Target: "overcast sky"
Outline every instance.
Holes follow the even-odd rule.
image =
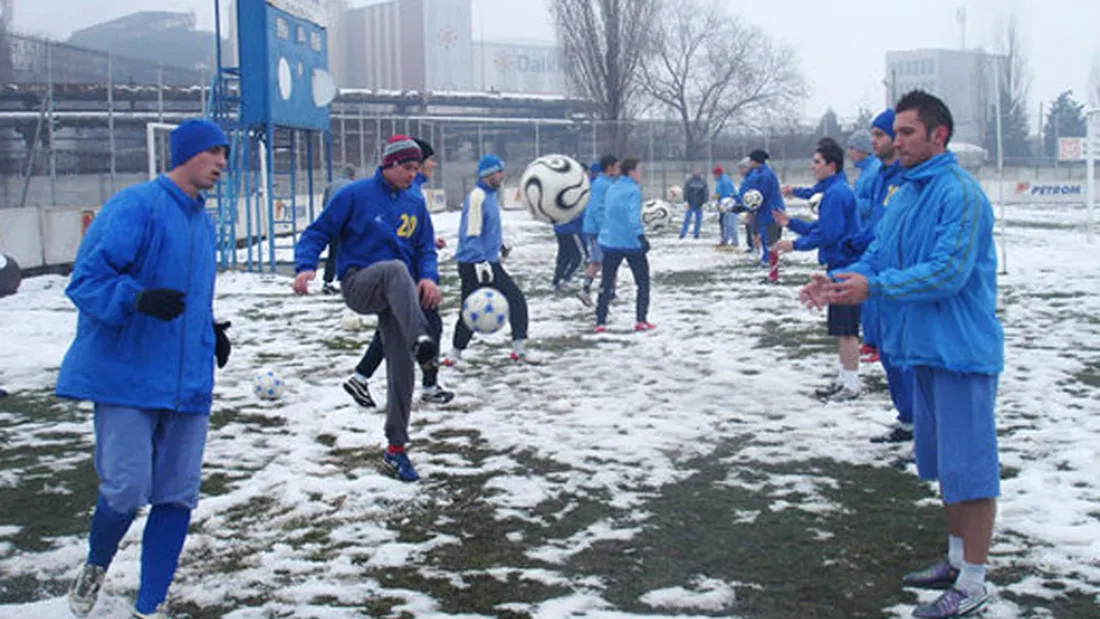
[[[842,116],[854,116],[861,105],[876,110],[885,105],[883,81],[885,51],[935,47],[958,48],[961,34],[955,20],[956,6],[966,6],[968,20],[966,46],[992,48],[998,25],[1014,13],[1021,26],[1032,72],[1031,117],[1037,116],[1039,102],[1048,102],[1064,89],[1073,89],[1079,102],[1087,99],[1088,74],[1097,51],[1093,33],[1100,23],[1100,3],[1096,0],[913,0],[887,3],[880,0],[720,0],[732,11],[764,29],[768,35],[795,48],[803,71],[813,89],[803,108],[803,117],[819,117],[830,105]],[[213,0],[15,0],[15,24],[17,31],[47,34],[63,40],[71,31],[137,10],[194,10],[201,28],[213,28]],[[546,0],[473,0],[475,38],[553,40],[554,36]],[[366,4],[369,0],[351,0],[352,5]]]

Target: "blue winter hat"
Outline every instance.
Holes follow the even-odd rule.
[[[478,179],[494,173],[504,171],[504,162],[497,156],[490,154],[486,154],[479,159],[477,171]]]
[[[894,128],[895,112],[891,107],[876,116],[872,122],[871,127],[880,129],[892,139],[896,137]]]
[[[209,149],[220,146],[225,147],[228,153],[229,142],[227,136],[217,124],[207,119],[191,119],[185,121],[176,127],[170,134],[171,167],[175,168],[185,163],[195,156]]]
[[[593,161],[590,165],[589,170],[590,174],[594,175],[598,175],[602,173],[602,167],[599,161]]]

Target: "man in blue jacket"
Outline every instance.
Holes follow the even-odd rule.
[[[852,186],[856,199],[860,217],[860,228],[866,227],[871,217],[872,205],[871,187],[880,167],[881,163],[875,155],[870,130],[860,128],[850,135],[847,145],[847,153],[857,174]]]
[[[369,391],[369,380],[385,359],[380,329],[376,329],[368,347],[352,374],[343,384],[343,388],[359,406],[373,409],[376,405]],[[422,365],[421,402],[444,405],[454,399],[455,393],[442,387],[438,380],[438,360]],[[427,141],[417,138],[413,138],[421,151],[423,162],[409,190],[424,199],[422,187],[430,178],[435,166],[434,150]],[[441,341],[442,329],[442,319],[437,308],[422,305],[422,310],[429,325],[431,334],[438,348]],[[406,251],[415,256],[423,249],[421,237],[399,235]],[[429,210],[425,215],[424,224],[434,235],[434,227]],[[415,258],[411,261],[412,265],[420,264],[421,259]],[[416,272],[411,272],[415,281],[421,279]],[[441,246],[439,238],[434,245],[437,249]],[[326,277],[328,273],[328,263],[326,263]]]
[[[152,504],[143,533],[140,582],[133,617],[153,616],[166,598],[199,496],[202,461],[212,403],[214,362],[224,367],[230,352],[225,323],[215,323],[212,306],[216,276],[214,223],[205,210],[202,192],[215,186],[226,163],[229,142],[219,126],[207,120],[191,120],[182,123],[170,134],[171,171],[151,181],[122,190],[104,205],[81,243],[66,292],[78,310],[77,334],[61,365],[56,390],[58,396],[94,402],[95,468],[100,481],[98,498],[92,518],[87,559],[69,590],[68,603],[75,616],[84,617],[93,610],[106,573],[121,541],[142,505]]]
[[[635,331],[648,331],[656,327],[647,320],[649,301],[649,269],[647,255],[649,247],[641,217],[642,199],[640,162],[635,158],[625,158],[621,166],[622,178],[609,188],[604,199],[605,205],[604,221],[600,231],[598,241],[604,256],[603,273],[598,301],[595,332],[604,333],[608,310],[614,291],[614,284],[618,269],[624,259],[628,262],[637,287]]]
[[[314,279],[319,253],[333,238],[338,240],[337,265],[345,304],[356,313],[377,315],[387,367],[387,413],[384,430],[389,443],[382,461],[399,480],[412,482],[420,479],[406,452],[414,377],[414,360],[429,372],[439,351],[422,308],[435,309],[441,300],[434,233],[423,195],[411,189],[423,156],[414,139],[396,134],[385,144],[381,165],[372,176],[349,185],[337,193],[318,218],[303,232],[295,248],[295,293],[308,294],[308,282]]]
[[[861,256],[875,236],[875,230],[894,194],[900,185],[903,169],[894,144],[894,110],[888,108],[873,119],[871,131],[872,143],[875,153],[881,164],[873,180],[871,189],[872,203],[871,217],[862,231],[846,240],[852,252]],[[913,402],[911,388],[912,374],[910,369],[896,365],[885,355],[881,355],[878,349],[879,334],[878,315],[878,303],[875,298],[870,298],[861,305],[861,318],[864,346],[861,352],[863,362],[879,361],[884,369],[890,394],[897,413],[896,422],[886,434],[870,439],[874,443],[895,442],[906,442],[912,439]]]
[[[738,246],[737,231],[738,214],[731,209],[719,212],[720,236],[718,247],[733,246]],[[719,164],[713,170],[715,177],[715,187],[714,192],[716,201],[720,208],[724,200],[735,201],[737,196],[737,187]]]
[[[996,315],[997,259],[993,235],[994,215],[978,182],[945,150],[954,128],[950,112],[941,100],[920,90],[908,93],[896,104],[895,142],[905,173],[876,231],[876,237],[859,261],[835,276],[835,282],[819,274],[801,292],[808,305],[857,304],[871,297],[880,301],[881,348],[891,361],[914,370],[914,454],[921,479],[938,479],[949,531],[947,558],[902,578],[907,586],[949,588],[933,603],[916,607],[915,617],[946,618],[978,612],[990,598],[985,583],[985,567],[993,531],[1000,476],[995,416],[995,397],[1004,357],[1004,332]]]
[[[844,173],[844,152],[834,139],[826,138],[819,143],[812,160],[813,174],[817,182],[809,193],[822,193],[817,222],[809,223],[797,218],[791,218],[783,211],[777,211],[774,216],[778,225],[787,227],[801,236],[794,241],[780,240],[772,248],[780,254],[792,251],[818,250],[818,261],[828,269],[833,270],[847,266],[859,257],[845,248],[844,239],[859,230],[858,214],[855,197]],[[838,339],[839,374],[830,384],[817,391],[817,396],[840,401],[854,399],[860,396],[859,367],[859,306],[845,305],[828,305],[827,334]]]
[[[582,235],[583,231],[584,211],[569,221],[564,223],[554,225],[553,229],[558,246],[552,283],[555,293],[561,295],[571,293],[570,281],[585,258],[586,252]],[[582,300],[588,298],[582,295]]]
[[[455,256],[461,283],[461,297],[464,301],[473,291],[485,286],[497,288],[509,303],[509,320],[512,338],[512,351],[509,357],[515,361],[528,360],[528,354],[525,344],[528,334],[528,311],[525,296],[501,265],[502,225],[498,195],[504,176],[504,162],[494,155],[488,154],[479,159],[477,172],[478,178],[477,185],[464,200],[459,229],[459,240]],[[444,362],[448,367],[457,364],[474,335],[460,315],[457,319],[452,341],[453,348]]]
[[[582,228],[587,248],[588,264],[585,272],[586,278],[583,290],[582,301],[586,301],[585,305],[591,305],[590,297],[592,284],[601,267],[603,260],[603,256],[598,242],[598,238],[604,218],[604,197],[609,187],[617,180],[619,173],[619,160],[613,155],[607,154],[600,158],[599,164],[602,171],[595,179],[591,181],[588,205],[585,210]]]

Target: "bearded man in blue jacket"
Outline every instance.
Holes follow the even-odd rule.
[[[414,358],[426,374],[435,370],[438,345],[423,311],[438,308],[441,299],[434,233],[424,197],[413,185],[424,155],[413,138],[398,134],[386,141],[381,164],[374,175],[347,186],[335,195],[317,219],[303,232],[295,248],[295,294],[308,294],[308,283],[315,278],[319,254],[332,239],[337,239],[337,268],[345,304],[356,313],[377,315],[387,369],[387,413],[384,428],[388,444],[382,463],[400,480],[410,482],[420,479],[406,452],[414,379]]]
[[[979,611],[989,600],[984,574],[994,525],[1000,475],[994,406],[999,376],[1003,369],[1004,334],[996,314],[997,260],[993,236],[994,216],[988,200],[977,182],[945,148],[954,130],[951,113],[941,100],[920,90],[907,93],[895,106],[895,141],[905,173],[876,231],[876,237],[859,261],[831,280],[818,274],[801,292],[803,300],[814,307],[830,303],[858,304],[871,297],[879,301],[880,347],[893,363],[912,369],[914,386],[914,454],[921,479],[938,479],[949,531],[947,558],[903,577],[906,586],[948,588],[935,602],[916,607],[915,617],[938,618],[962,616]]]
[[[216,235],[201,192],[214,187],[227,163],[228,140],[218,125],[206,120],[189,120],[170,133],[171,171],[151,181],[122,190],[104,205],[81,243],[66,293],[78,310],[77,334],[61,365],[56,390],[58,396],[94,402],[95,466],[100,482],[98,499],[92,518],[87,559],[69,590],[68,603],[74,615],[82,617],[91,613],[117,547],[142,506],[152,504],[143,534],[140,584],[132,617],[153,616],[166,598],[199,496],[202,462],[212,401],[214,362],[223,367],[231,350],[224,323],[215,323],[212,306],[216,274]]]

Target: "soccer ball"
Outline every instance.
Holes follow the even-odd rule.
[[[720,200],[718,204],[718,211],[724,214],[732,212],[735,206],[735,202],[733,198],[729,197],[725,197]]]
[[[823,197],[823,192],[819,192],[812,195],[808,200],[808,202],[811,212],[816,213]]]
[[[643,202],[641,217],[644,226],[647,231],[659,231],[667,227],[672,222],[672,209],[670,204],[662,200],[658,200],[654,199]]]
[[[509,305],[503,294],[494,288],[488,287],[483,287],[476,290],[466,297],[462,304],[461,316],[466,326],[476,333],[491,334],[501,329],[508,320],[509,314]]]
[[[540,157],[528,165],[520,180],[520,191],[525,204],[534,219],[551,224],[561,224],[571,221],[582,213],[587,204],[589,197],[590,183],[586,169],[575,160],[567,156],[554,154]]]
[[[677,185],[673,185],[668,188],[667,193],[667,198],[669,202],[678,202],[682,200],[683,192],[682,187]]]
[[[354,332],[361,331],[364,326],[360,315],[350,310],[345,310],[342,315],[340,323],[343,329]]]
[[[763,204],[763,194],[758,190],[752,189],[744,193],[742,198],[744,206],[749,209],[754,210],[758,209]]]
[[[254,393],[260,398],[264,400],[278,400],[284,392],[285,386],[282,380],[277,376],[273,370],[263,370],[254,377]]]

